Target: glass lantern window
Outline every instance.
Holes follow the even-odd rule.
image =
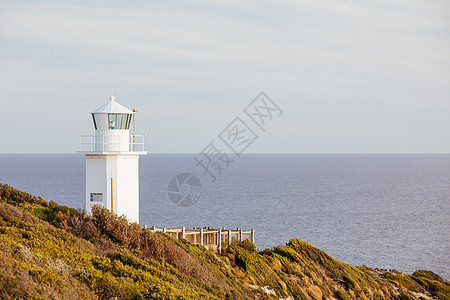
[[[126,117],[126,122],[124,119],[123,124],[124,129],[129,129],[130,127],[130,123],[132,116],[131,114],[124,114],[124,117]]]
[[[116,117],[116,128],[119,129],[123,129],[122,126],[122,124],[123,114],[117,114]]]
[[[130,127],[131,121],[132,119],[132,115],[130,114],[128,114],[127,121],[127,129],[131,128]]]
[[[93,113],[92,116],[94,124],[95,130],[97,130],[97,126],[96,121]]]
[[[129,129],[130,127],[131,120],[132,118],[132,114],[126,114],[126,116],[125,129]]]
[[[129,129],[131,118],[131,114],[108,114],[108,129],[112,130],[119,129]]]
[[[116,114],[109,114],[108,117],[108,128],[111,130],[116,129]]]

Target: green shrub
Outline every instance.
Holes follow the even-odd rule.
[[[430,280],[434,280],[440,282],[444,282],[442,278],[440,276],[429,270],[416,270],[412,275],[412,276],[417,278],[420,277],[425,278]]]
[[[248,251],[252,252],[256,252],[256,248],[254,243],[248,239],[245,239],[245,240],[233,243],[234,244]]]

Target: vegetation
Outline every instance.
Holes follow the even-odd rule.
[[[137,224],[128,222],[125,217],[116,215],[103,208],[95,207],[91,217],[82,212],[23,192],[6,185],[0,185],[0,299],[36,299],[247,299],[450,299],[450,284],[431,271],[419,270],[410,275],[393,270],[373,269],[366,267],[355,267],[337,260],[302,240],[294,239],[287,244],[258,252],[249,240],[229,246],[221,255],[210,252],[202,246],[194,245],[185,240],[178,241],[163,233],[153,233]]]

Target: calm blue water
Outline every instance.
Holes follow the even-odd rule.
[[[151,154],[140,158],[140,219],[142,225],[162,227],[203,226],[256,229],[256,247],[263,248],[286,243],[290,239],[296,237],[309,242],[341,260],[356,265],[364,264],[371,267],[392,268],[409,273],[419,268],[432,270],[449,280],[450,273],[450,155],[413,154],[409,155],[323,154],[248,154],[236,160],[214,184],[195,167],[192,154]],[[0,154],[0,181],[50,200],[76,208],[84,206],[85,172],[84,156],[73,154],[14,155]],[[191,207],[178,207],[168,200],[166,193],[167,185],[172,176],[182,172],[192,172],[201,179],[203,187],[202,199]]]

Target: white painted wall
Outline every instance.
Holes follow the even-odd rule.
[[[129,220],[139,223],[139,176],[138,163],[139,155],[125,155],[123,156],[117,156],[117,182],[116,186],[117,204],[114,211],[119,215],[125,214]]]
[[[108,195],[107,193],[108,187],[106,178],[106,161],[105,156],[97,155],[86,155],[86,212],[90,214],[90,206],[94,203],[90,201],[90,193],[102,193],[103,199],[102,205],[107,207],[107,199]]]
[[[113,206],[113,211],[119,215],[125,215],[130,221],[139,223],[139,176],[138,163],[139,155],[135,154],[113,155],[86,155],[86,211],[90,214],[90,206],[95,203],[91,201],[90,197],[91,193],[103,193],[103,206],[109,209]],[[111,178],[113,178],[113,194],[113,199],[111,199]]]
[[[129,130],[123,129],[117,129],[113,130],[95,130],[96,140],[96,151],[106,151],[104,152],[113,151],[130,151],[129,147],[130,145]]]

